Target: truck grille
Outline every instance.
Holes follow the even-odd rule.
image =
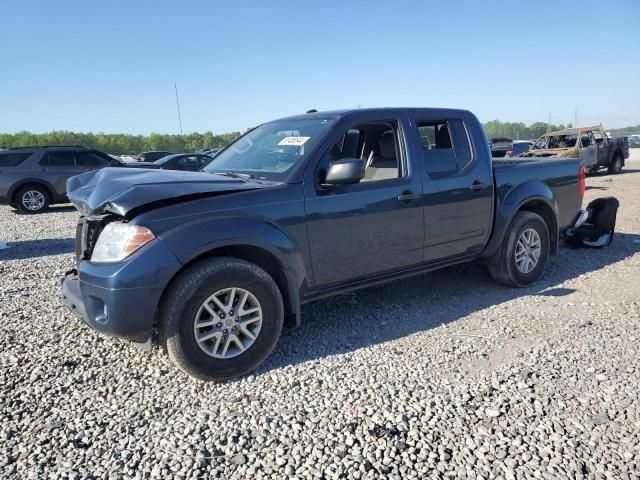
[[[97,240],[105,224],[105,217],[89,218],[81,217],[76,228],[76,257],[78,261],[90,259]]]

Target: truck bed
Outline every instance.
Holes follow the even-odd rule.
[[[508,197],[509,193],[513,187],[525,183],[543,182],[552,192],[557,200],[558,227],[562,229],[570,225],[576,213],[581,207],[581,197],[578,191],[577,175],[580,165],[579,158],[559,158],[555,157],[539,158],[530,158],[514,157],[507,159],[493,159],[494,175],[494,180],[496,188],[496,197],[498,204],[510,201]]]

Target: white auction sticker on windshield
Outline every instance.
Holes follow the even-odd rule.
[[[277,144],[280,145],[301,146],[305,144],[310,138],[311,137],[305,136],[286,136]]]

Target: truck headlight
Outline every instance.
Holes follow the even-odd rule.
[[[91,257],[91,261],[100,263],[121,261],[141,247],[156,238],[152,231],[146,227],[124,223],[117,222],[113,222],[106,225],[99,236],[95,246]]]

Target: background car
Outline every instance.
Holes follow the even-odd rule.
[[[215,157],[223,148],[224,147],[215,147],[217,148],[213,148],[198,150],[196,153],[207,155],[211,157]]]
[[[506,156],[508,152],[512,150],[513,146],[513,140],[508,138],[492,138],[490,142],[491,148],[491,153],[493,158],[502,158]]]
[[[190,153],[184,153],[182,154],[172,154],[150,163],[146,162],[139,162],[127,163],[127,167],[140,168],[146,168],[159,169],[174,170],[195,171],[199,170],[213,158],[207,155]]]
[[[50,204],[67,203],[66,190],[66,182],[68,178],[86,172],[110,166],[124,166],[121,162],[100,151],[89,149],[79,146],[37,146],[33,147],[12,148],[0,152],[0,203],[9,204],[23,213],[38,213],[44,211]]]
[[[528,140],[524,141],[517,140],[519,141],[513,141],[511,150],[506,152],[505,157],[509,158],[510,157],[517,157],[524,153],[528,151],[533,144],[533,142]]]
[[[153,162],[168,155],[172,155],[172,152],[162,151],[151,151],[147,152],[143,152],[139,154],[136,158],[137,162]]]

